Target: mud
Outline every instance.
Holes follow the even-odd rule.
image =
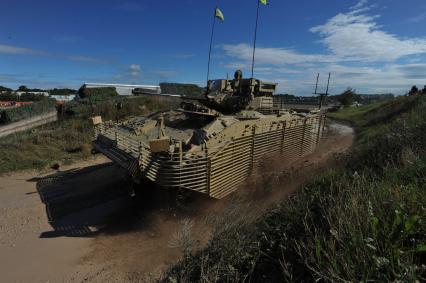
[[[57,171],[16,173],[0,177],[0,274],[2,282],[80,282],[84,281],[103,282],[152,281],[159,277],[168,266],[180,260],[184,253],[194,252],[207,244],[212,234],[225,228],[244,215],[245,222],[258,217],[299,187],[320,173],[337,165],[339,158],[352,146],[353,134],[352,128],[338,124],[330,124],[328,137],[314,153],[294,163],[289,164],[282,160],[271,157],[238,192],[222,200],[213,200],[199,194],[173,191],[157,188],[152,184],[144,184],[136,189],[136,197],[129,197],[130,184],[123,178],[124,172],[100,156]]]

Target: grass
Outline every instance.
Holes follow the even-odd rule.
[[[153,111],[164,110],[168,109],[176,105],[177,101],[169,98],[147,97],[126,98],[118,97],[119,98],[109,100],[90,102],[88,99],[81,102],[73,102],[65,106],[63,115],[60,115],[59,121],[30,130],[10,135],[0,139],[0,174],[18,170],[35,169],[41,169],[52,165],[56,163],[63,164],[68,164],[77,160],[89,158],[91,155],[91,143],[93,135],[93,130],[89,118],[92,114],[92,108],[95,115],[101,115],[104,119],[109,120],[123,119],[130,116],[146,114]],[[123,105],[119,111],[116,106],[119,102]]]
[[[10,135],[4,138],[0,139],[0,154],[2,158],[0,162],[0,173],[4,173],[12,171],[28,169],[40,169],[55,163],[61,163],[65,164],[77,159],[86,158],[90,156],[91,146],[90,142],[93,135],[92,127],[88,120],[81,120],[72,118],[63,120],[20,133]]]
[[[365,282],[369,281],[388,282],[412,282],[426,280],[426,170],[426,122],[423,117],[426,107],[426,97],[402,98],[358,108],[347,109],[333,115],[355,124],[358,135],[352,157],[339,169],[328,172],[300,190],[267,214],[255,220],[247,221],[242,216],[224,230],[219,230],[205,249],[195,254],[188,254],[183,261],[169,270],[164,276],[163,282],[237,282],[241,281],[266,282]]]

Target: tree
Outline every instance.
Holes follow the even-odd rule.
[[[0,114],[0,124],[6,124],[10,122],[10,118],[5,110],[3,110]]]
[[[118,94],[115,87],[100,87],[88,88],[84,86],[77,91],[81,99],[82,98],[88,98],[90,97],[94,99],[100,99],[100,100],[104,99],[108,99],[115,96],[118,96]]]
[[[426,85],[425,85],[422,91],[422,94],[426,95]]]
[[[30,90],[26,87],[28,86],[22,85],[20,87],[19,85],[18,91],[27,91]]]
[[[49,93],[51,95],[61,95],[63,96],[75,94],[78,92],[76,90],[72,89],[65,88],[61,89],[53,88],[55,89],[50,90]]]
[[[11,92],[12,90],[12,89],[2,86],[0,86],[0,92]]]
[[[204,90],[204,88],[197,86],[199,85],[191,84],[175,83],[171,83],[161,82],[160,85],[162,93],[173,94],[184,95],[192,97],[202,97]]]
[[[413,87],[412,85],[412,87],[408,94],[411,96],[412,95],[417,95],[419,92],[418,88],[416,88],[418,87],[414,85]]]
[[[353,89],[349,87],[337,98],[339,102],[343,105],[347,106],[352,104],[357,98],[358,97],[354,89]]]

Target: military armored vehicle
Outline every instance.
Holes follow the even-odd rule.
[[[296,113],[281,108],[274,104],[273,95],[278,84],[263,81],[253,78],[244,79],[241,72],[237,71],[233,79],[209,80],[203,98],[190,98],[182,96],[183,101],[180,108],[162,113],[158,113],[145,117],[135,117],[121,122],[109,121],[103,122],[101,117],[94,117],[95,137],[93,144],[94,149],[101,152],[117,164],[126,169],[134,181],[150,180],[163,187],[174,189],[185,189],[199,192],[218,199],[225,197],[239,188],[258,165],[270,154],[288,161],[295,160],[313,151],[320,141],[324,131],[325,115],[319,111],[313,111],[309,113]]]

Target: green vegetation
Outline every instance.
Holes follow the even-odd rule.
[[[12,89],[2,86],[0,86],[0,92],[11,92],[12,90]]]
[[[359,103],[363,105],[377,102],[381,102],[387,100],[393,99],[395,95],[391,94],[359,94],[353,89],[349,87],[342,93],[338,95],[328,96],[326,100],[330,103],[337,103],[337,102],[344,106],[349,106],[353,104],[354,103]]]
[[[68,95],[77,94],[77,90],[65,88],[60,89],[56,88],[49,90],[49,94],[52,95],[57,95],[64,96]]]
[[[104,120],[111,120],[122,119],[134,115],[146,114],[154,111],[165,110],[177,105],[178,101],[172,98],[150,97],[142,97],[128,98],[118,97],[114,99],[94,102],[84,98],[81,102],[72,102],[68,103],[60,110],[59,121],[27,131],[11,135],[0,139],[0,174],[16,170],[33,169],[39,169],[51,166],[56,163],[65,164],[79,159],[91,157],[91,142],[93,135],[93,128],[89,120],[92,115],[102,115]],[[117,105],[121,102],[121,110]]]
[[[51,99],[45,98],[44,99],[34,103],[27,105],[19,106],[21,107],[12,108],[1,111],[0,120],[0,125],[16,122],[20,120],[26,119],[51,111],[55,111],[55,101]]]
[[[45,92],[46,90],[35,88],[28,88],[27,86],[23,85],[22,85],[18,87],[18,91],[25,92]]]
[[[426,122],[423,115],[426,110],[426,97],[418,96],[413,98],[402,97],[389,101],[357,108],[346,109],[333,115],[353,123],[358,134],[353,153],[340,169],[329,172],[304,187],[269,213],[255,220],[247,220],[244,212],[236,221],[228,222],[225,229],[219,229],[207,247],[196,254],[187,253],[184,260],[166,273],[164,281],[177,282],[224,282],[233,281],[274,282],[312,282],[316,281],[337,282],[420,282],[426,280],[426,268],[424,264],[426,257]]]
[[[22,93],[20,96],[12,92],[6,92],[0,94],[0,101],[18,101],[22,102],[29,101],[38,101],[46,99],[45,95],[30,93]]]
[[[385,124],[389,122],[395,118],[399,117],[400,114],[408,112],[414,108],[418,103],[418,99],[415,97],[398,97],[394,99],[377,102],[367,105],[360,107],[348,107],[338,112],[330,113],[329,117],[349,122],[353,124],[357,128],[363,128],[366,126],[374,124],[376,125],[381,124]]]
[[[86,120],[67,118],[60,121],[39,127],[28,131],[10,135],[0,139],[0,154],[2,157],[0,161],[0,173],[4,173],[17,170],[32,169],[39,169],[52,165],[57,162],[66,164],[71,162],[72,160],[89,157],[91,148],[90,142],[93,134],[92,127],[88,119]]]
[[[19,101],[19,96],[15,95],[12,94],[13,91],[14,90],[3,86],[0,86],[0,100],[12,101],[10,100]],[[67,88],[55,88],[47,91],[50,93],[48,94],[53,95],[65,95],[76,94],[77,92],[76,90]],[[28,87],[24,86],[20,86],[18,90],[18,91],[29,92],[35,92],[43,91],[44,93],[44,90],[38,89],[29,89]],[[6,98],[2,96],[6,95],[11,96],[9,99],[3,99]],[[21,100],[24,101],[29,101],[27,100]]]
[[[115,87],[104,87],[88,88],[84,86],[78,90],[79,97],[81,98],[89,98],[92,100],[103,100],[111,98],[118,96],[118,94]]]
[[[162,93],[168,94],[172,94],[183,95],[190,97],[200,97],[202,96],[204,92],[204,88],[197,86],[199,85],[191,84],[172,83],[168,83],[162,82],[164,83],[160,83],[160,88],[161,86]]]

